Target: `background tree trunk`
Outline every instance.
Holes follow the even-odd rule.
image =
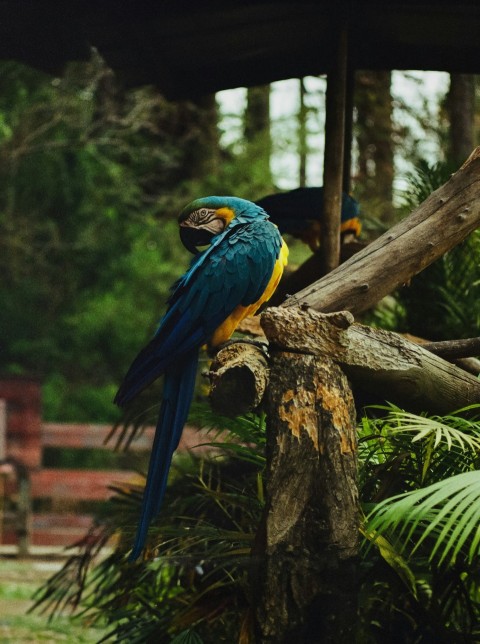
[[[297,118],[298,120],[298,144],[299,166],[299,187],[304,187],[307,185],[306,181],[307,173],[306,175],[308,154],[307,143],[307,107],[305,103],[306,89],[304,79],[300,77],[299,82],[299,109]]]
[[[328,73],[327,78],[325,124],[325,141],[323,179],[323,207],[320,218],[322,239],[319,254],[321,266],[321,274],[325,274],[333,270],[340,264],[340,218],[343,184],[345,133],[346,89],[347,85],[348,53],[347,30],[345,24],[339,24],[337,29],[335,46],[336,50],[335,61]]]
[[[219,162],[220,152],[220,138],[218,126],[218,109],[215,94],[203,96],[194,101],[179,104],[179,110],[176,116],[177,124],[187,124],[192,132],[184,144],[185,156],[185,162],[182,166],[182,179],[197,179],[215,173]],[[176,127],[174,122],[171,127]]]
[[[358,164],[355,181],[357,198],[368,203],[369,209],[368,214],[373,214],[389,225],[393,222],[392,198],[394,170],[393,115],[393,102],[391,92],[391,71],[361,71],[356,74],[355,106],[356,110],[356,137],[358,148]]]
[[[449,140],[450,156],[453,162],[459,164],[463,163],[470,154],[475,146],[474,136],[475,96],[474,76],[469,74],[457,74],[450,74],[450,87],[447,102],[450,124],[450,133]]]

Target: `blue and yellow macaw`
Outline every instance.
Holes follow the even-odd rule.
[[[315,252],[321,245],[321,233],[320,218],[323,208],[323,187],[302,187],[285,192],[268,195],[255,202],[269,213],[271,220],[278,226],[281,233],[288,233],[306,243]],[[349,235],[357,237],[361,234],[360,205],[352,196],[342,192],[341,219],[340,231],[342,239]]]
[[[200,346],[207,344],[210,349],[218,347],[228,340],[241,320],[254,313],[270,298],[278,284],[287,261],[288,251],[276,225],[270,222],[267,213],[256,204],[239,198],[213,196],[195,200],[184,208],[179,217],[180,235],[183,243],[195,256],[190,268],[174,285],[167,311],[150,343],[139,353],[127,373],[115,397],[115,402],[121,406],[126,405],[142,390],[161,375],[165,374],[162,403],[157,424],[150,460],[140,519],[130,560],[135,560],[143,549],[151,520],[159,514],[165,492],[170,464],[188,415],[193,394]],[[200,253],[199,248],[208,244],[208,248]]]

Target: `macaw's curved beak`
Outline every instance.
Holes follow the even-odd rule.
[[[180,237],[183,244],[187,250],[193,254],[199,254],[199,247],[205,246],[209,244],[216,233],[210,231],[203,228],[199,228],[183,225],[180,223]]]

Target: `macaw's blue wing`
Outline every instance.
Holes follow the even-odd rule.
[[[199,349],[239,305],[247,307],[257,302],[265,291],[273,272],[276,260],[279,256],[282,241],[276,227],[267,220],[261,220],[252,225],[233,226],[215,239],[210,248],[195,259],[191,267],[177,283],[169,301],[169,307],[153,339],[139,354],[130,368],[115,398],[117,404],[124,405],[161,374],[165,373],[163,398],[152,450],[141,512],[141,516],[130,560],[135,560],[143,549],[150,521],[159,513],[164,496],[173,453],[177,446],[186,420],[193,395]]]
[[[234,227],[218,237],[208,250],[198,256],[190,268],[177,283],[169,301],[169,307],[152,340],[137,356],[127,373],[115,397],[116,404],[124,406],[154,380],[167,370],[170,365],[175,364],[191,351],[206,343],[220,324],[227,318],[238,305],[247,306],[256,302],[263,294],[271,276],[275,262],[279,255],[281,244],[281,238],[276,228],[269,222],[263,220],[254,224]]]

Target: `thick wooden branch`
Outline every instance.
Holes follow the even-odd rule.
[[[321,261],[320,252],[318,251],[312,255],[300,266],[295,270],[285,272],[276,291],[269,302],[272,306],[278,306],[284,301],[286,297],[291,295],[310,285],[325,274]],[[367,244],[363,242],[353,241],[353,242],[342,244],[340,248],[340,263],[344,263],[355,254],[366,248]]]
[[[429,196],[412,214],[346,262],[324,277],[286,300],[282,306],[287,307],[306,305],[323,312],[346,310],[357,313],[370,308],[386,295],[392,292],[464,239],[467,235],[480,226],[480,148],[476,148],[464,165],[440,188]]]
[[[411,411],[430,411],[436,413],[448,413],[455,409],[475,403],[480,403],[480,383],[477,378],[397,334],[353,323],[353,316],[347,312],[341,312],[323,315],[312,310],[284,309],[280,307],[267,309],[261,316],[262,326],[271,345],[283,350],[326,356],[340,365],[351,380],[368,391],[398,404]]]
[[[463,339],[433,342],[422,342],[421,346],[425,349],[457,365],[466,371],[476,376],[480,375],[480,359],[470,356],[476,356],[480,355],[480,338]]]
[[[398,334],[353,323],[353,318],[349,312],[321,314],[312,310],[287,309],[281,308],[270,308],[261,315],[261,323],[273,349],[325,356],[339,364],[354,384],[369,392],[399,405],[410,411],[429,411],[433,413],[445,413],[480,401],[480,381],[469,373],[425,349],[423,345],[411,342]],[[217,410],[233,415],[253,410],[258,406],[268,381],[268,369],[263,351],[249,344],[242,345],[241,353],[236,354],[236,344],[222,351],[221,361],[212,365],[211,378],[215,388],[214,400]]]
[[[476,358],[460,358],[456,359],[449,359],[464,370],[476,376],[480,375],[480,360]]]

